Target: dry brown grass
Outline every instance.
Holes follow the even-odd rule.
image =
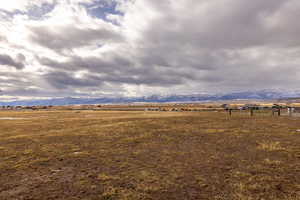
[[[300,126],[298,119],[285,117],[272,117],[266,114],[258,115],[252,118],[244,113],[236,113],[230,118],[225,113],[209,112],[190,112],[184,113],[166,112],[68,111],[22,111],[18,112],[0,112],[0,117],[16,117],[25,119],[7,120],[0,120],[0,200],[51,199],[77,200],[126,199],[130,200],[141,199],[180,199],[239,200],[299,200],[300,192],[300,135],[296,133]]]
[[[280,142],[276,141],[278,142],[266,141],[264,141],[258,144],[259,145],[258,148],[259,149],[267,151],[279,151],[284,150],[284,147],[281,146]]]

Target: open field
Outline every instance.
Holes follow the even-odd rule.
[[[56,199],[73,200],[154,199],[179,199],[244,200],[300,200],[300,118],[280,117],[273,117],[269,115],[257,115],[253,117],[243,113],[234,113],[231,118],[224,112],[193,112],[93,111],[1,111],[0,116],[0,200],[30,200]]]

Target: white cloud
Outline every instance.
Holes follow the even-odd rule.
[[[300,3],[296,0],[251,1],[229,0],[175,0],[162,1],[158,0],[105,0],[110,6],[105,7],[102,0],[10,0],[0,2],[0,77],[7,77],[9,81],[0,78],[0,88],[8,96],[57,96],[84,95],[88,96],[107,95],[128,95],[133,96],[174,93],[186,94],[207,91],[212,92],[266,88],[287,87],[298,89],[299,82],[300,28],[297,21],[300,12]],[[42,7],[46,3],[53,6],[50,9],[32,18],[32,8]],[[87,5],[93,8],[101,7],[102,16],[93,15],[88,11]],[[14,79],[13,77],[23,77],[22,81]],[[26,59],[22,60],[22,54]]]
[[[11,12],[18,11],[16,10],[23,11],[27,11],[28,9],[29,8],[33,6],[40,6],[44,3],[51,3],[55,0],[9,0],[7,1],[1,1],[0,5],[0,9],[2,9]]]

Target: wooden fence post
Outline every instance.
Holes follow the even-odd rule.
[[[253,116],[254,114],[254,112],[253,108],[250,108],[250,115]]]
[[[286,108],[288,109],[288,113],[291,118],[292,115],[292,108],[290,107]]]

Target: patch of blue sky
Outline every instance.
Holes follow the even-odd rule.
[[[106,16],[110,14],[123,16],[125,14],[123,13],[117,9],[117,2],[113,1],[101,0],[97,0],[99,1],[96,1],[92,4],[86,5],[88,4],[83,4],[83,6],[85,6],[89,14],[94,17],[107,21],[112,22]]]
[[[46,14],[50,12],[55,8],[55,4],[44,3],[40,6],[35,6],[29,7],[27,11],[26,12],[24,11],[16,10],[12,12],[7,11],[2,9],[0,9],[0,15],[2,12],[2,15],[7,17],[8,18],[12,18],[16,15],[27,15],[30,19],[35,20],[40,20],[44,18]]]
[[[8,19],[12,18],[16,15],[25,15],[26,13],[27,12],[23,12],[19,10],[17,10],[12,12],[2,9],[0,9],[0,14],[1,14],[0,16],[3,18]]]
[[[51,12],[55,7],[56,4],[55,3],[51,4],[47,3],[44,3],[40,6],[34,6],[30,7],[27,13],[30,18],[34,20],[39,20],[43,18],[45,18],[45,16],[46,14]]]

